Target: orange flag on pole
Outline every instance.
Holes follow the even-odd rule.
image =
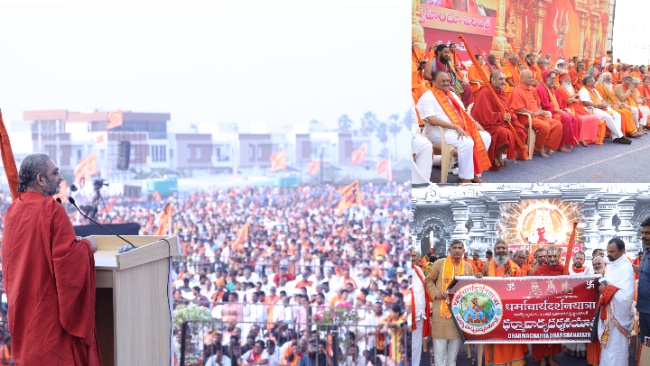
[[[568,275],[571,261],[571,258],[575,244],[576,231],[578,223],[574,221],[573,226],[573,228],[572,233],[567,246],[567,254],[564,266],[563,275]]]
[[[390,159],[386,159],[376,163],[377,173],[377,175],[381,175],[385,173],[387,174],[387,177],[388,181],[392,181],[392,169],[390,161]]]
[[[272,154],[270,158],[271,166],[269,169],[272,173],[273,172],[281,170],[286,170],[286,151],[281,151],[274,154]]]
[[[307,173],[308,175],[312,175],[317,174],[318,170],[319,171],[321,163],[320,161],[312,161],[308,163],[309,165],[309,169]]]
[[[249,225],[248,221],[246,224],[239,229],[237,233],[237,237],[235,242],[235,246],[240,245],[242,245],[248,236],[250,223]]]
[[[0,110],[0,149],[4,168],[13,201],[14,200],[19,197],[18,186],[19,182],[18,177],[18,170],[16,166],[14,157],[7,131]]]
[[[108,113],[108,122],[106,126],[106,130],[109,130],[123,125],[123,113],[121,109],[118,109],[118,110],[111,112]]]
[[[160,236],[169,235],[171,232],[172,223],[173,209],[171,199],[170,199],[165,207],[161,213],[159,217],[159,223],[155,235]]]
[[[97,174],[97,155],[94,153],[84,159],[80,160],[77,166],[74,171],[74,178],[75,182],[79,183],[82,177],[87,181],[91,177]]]
[[[362,200],[360,186],[358,180],[348,185],[337,190],[337,192],[343,196],[338,205],[336,209],[341,215],[347,209],[352,207],[361,205]]]
[[[352,151],[351,156],[351,161],[349,164],[350,167],[354,166],[352,165],[360,164],[364,162],[366,157],[366,147],[367,146],[363,145],[356,150]]]
[[[157,201],[162,202],[162,198],[158,191],[155,191],[153,195],[153,199],[155,199]]]

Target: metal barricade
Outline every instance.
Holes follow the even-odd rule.
[[[382,326],[372,325],[348,324],[298,323],[291,322],[281,323],[242,322],[228,323],[216,320],[207,322],[191,321],[184,322],[174,333],[175,350],[180,365],[204,365],[208,358],[216,355],[216,347],[222,346],[223,354],[227,354],[229,358],[241,358],[248,349],[252,348],[251,341],[265,340],[265,346],[269,345],[268,339],[275,340],[275,352],[269,357],[276,357],[277,364],[283,365],[286,357],[290,357],[287,344],[296,336],[299,352],[306,353],[312,365],[325,365],[366,366],[369,361],[374,365],[386,365],[392,363],[396,366],[400,363],[408,364],[411,351],[410,332],[407,324],[386,329]],[[320,350],[315,352],[318,346],[321,342]]]

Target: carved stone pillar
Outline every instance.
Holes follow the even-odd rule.
[[[591,42],[592,47],[591,48],[591,53],[588,57],[601,57],[602,55],[595,54],[597,53],[597,41],[598,37],[596,35],[600,30],[599,31],[600,21],[600,16],[601,15],[596,12],[595,11],[592,15],[591,20],[592,21],[591,26],[592,29],[591,36],[592,37]]]
[[[587,14],[581,11],[580,16],[580,46],[579,50],[581,59],[585,57],[586,56],[584,53],[586,41],[585,36],[585,34],[587,26]]]
[[[542,50],[542,44],[544,32],[543,30],[544,24],[544,19],[546,15],[547,11],[547,5],[544,0],[537,0],[537,6],[534,19],[535,19],[535,27],[533,48],[537,50]]]
[[[507,50],[506,43],[507,41],[505,36],[506,16],[506,0],[499,0],[497,11],[496,28],[496,33],[494,37],[493,36],[493,41],[491,53],[495,54],[496,58],[500,58],[504,56],[504,52]]]
[[[421,5],[420,0],[412,0],[412,43],[417,47],[422,50],[426,51],[426,45],[424,37],[424,31],[420,21],[421,19],[421,13],[420,9]]]

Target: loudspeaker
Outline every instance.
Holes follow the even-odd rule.
[[[130,162],[130,153],[131,145],[130,141],[120,141],[118,147],[117,170],[128,170]]]

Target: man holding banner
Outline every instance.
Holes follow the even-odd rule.
[[[549,246],[547,249],[547,262],[539,266],[535,271],[533,275],[536,276],[558,276],[562,275],[564,269],[562,265],[560,265],[560,252],[558,247],[554,246]],[[562,348],[560,344],[532,344],[533,357],[535,362],[540,362],[540,366],[550,365],[555,366],[559,365],[554,360],[554,355],[562,352]]]
[[[485,347],[485,365],[497,365],[520,366],[526,363],[524,354],[527,350],[527,344],[487,344]],[[519,277],[524,275],[519,266],[508,258],[508,244],[500,237],[494,245],[494,260],[485,263],[483,267],[483,275],[489,277]]]
[[[456,276],[473,276],[472,266],[463,260],[464,246],[460,240],[453,240],[449,249],[449,257],[437,260],[433,265],[430,272],[427,276],[425,281],[427,290],[433,299],[432,314],[432,336],[434,343],[435,362],[437,366],[452,366],[456,365],[456,360],[461,341],[459,334],[446,301],[447,297],[447,289]]]

